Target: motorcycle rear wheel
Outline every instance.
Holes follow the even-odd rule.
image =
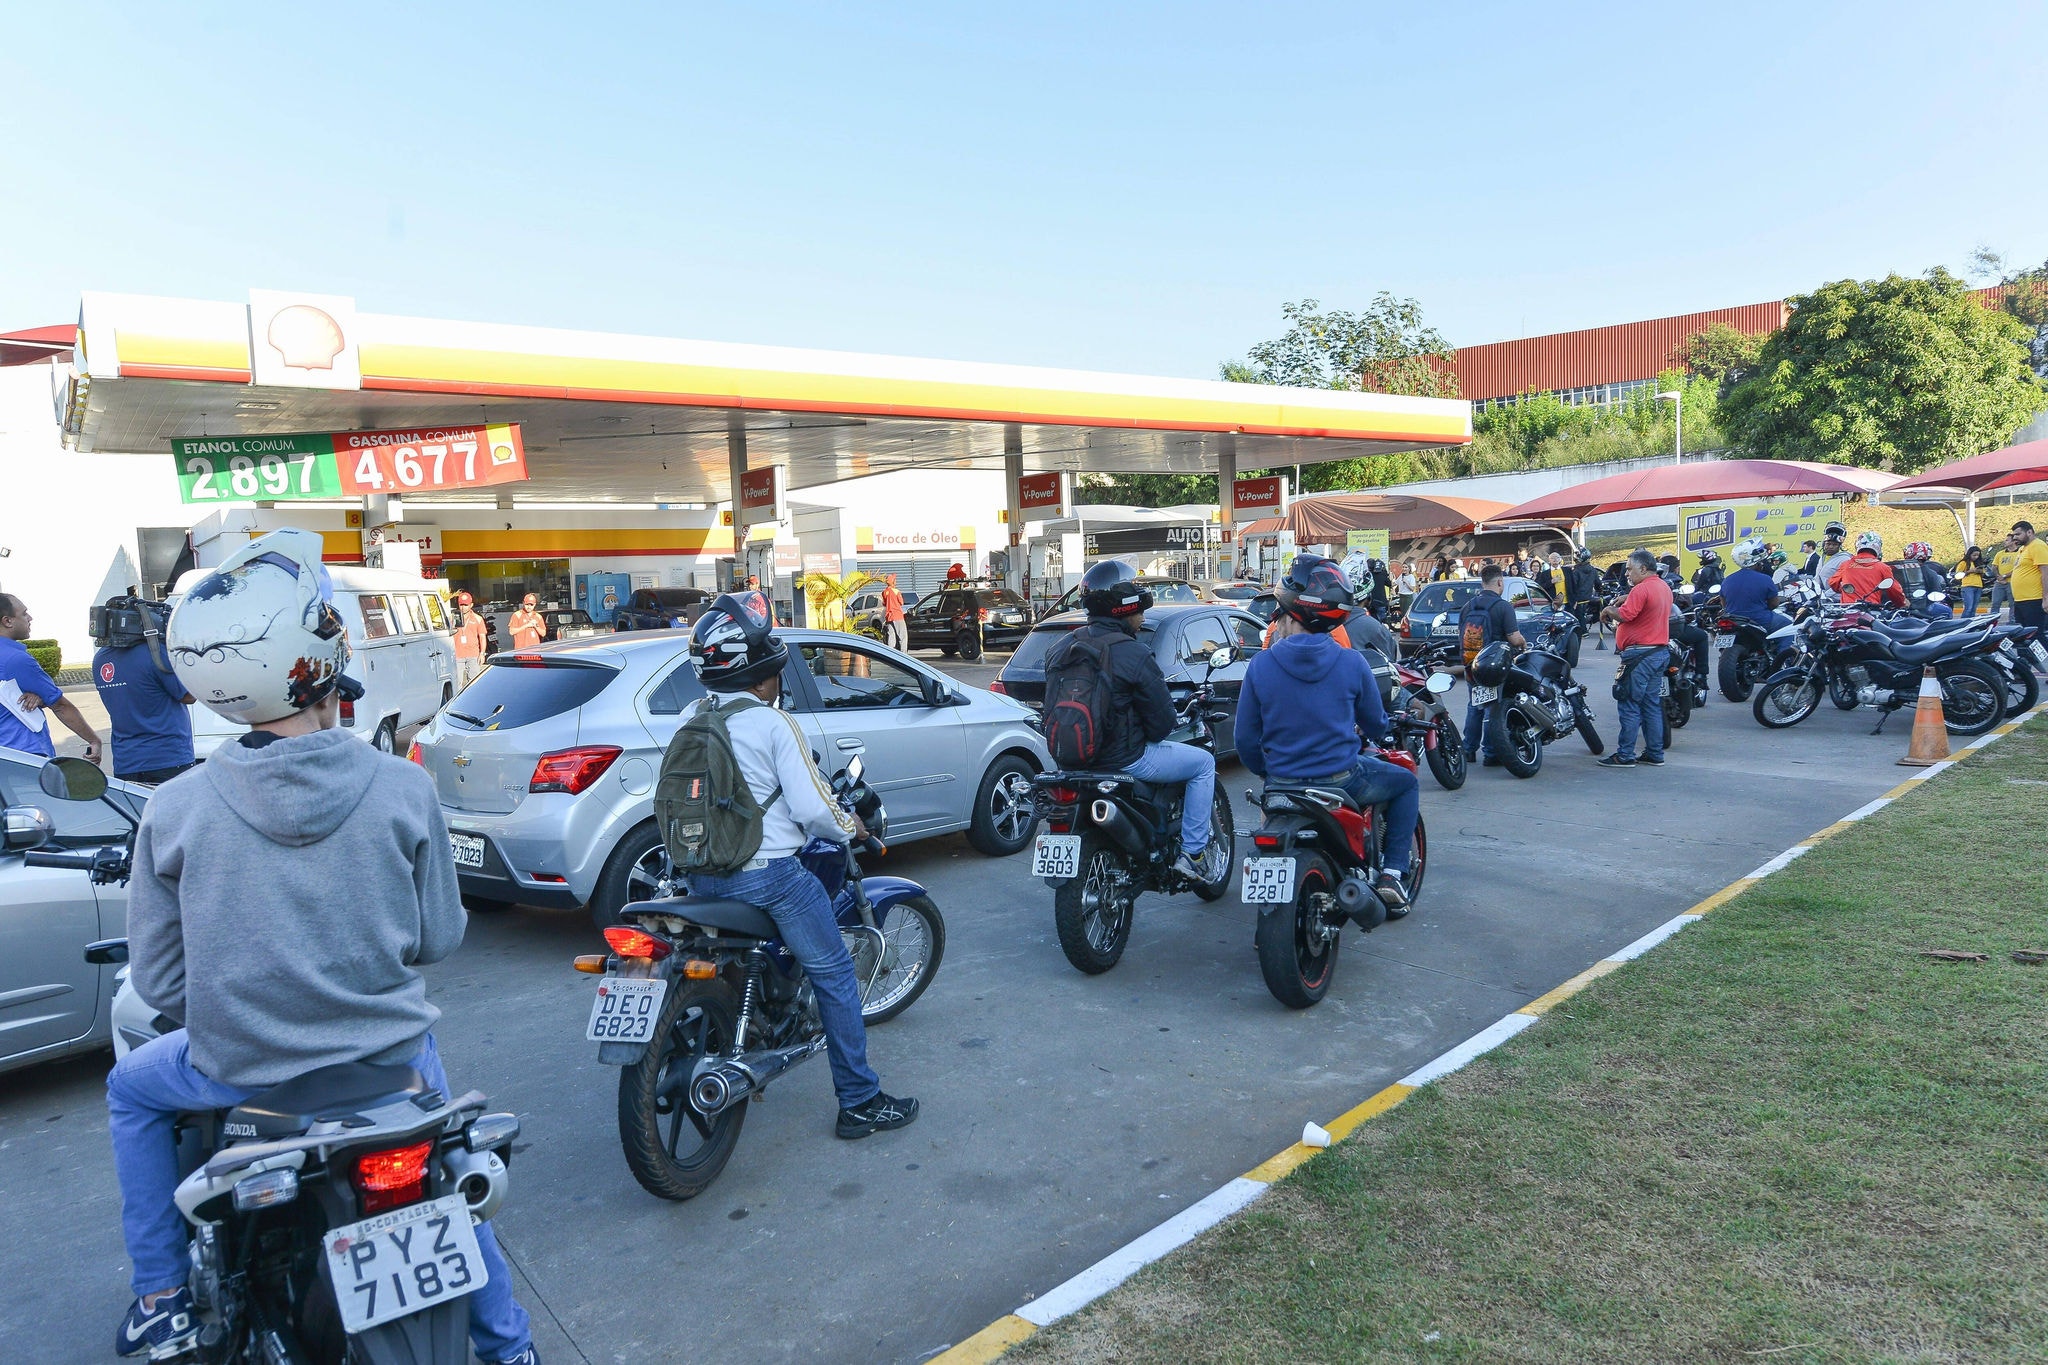
[[[1796,673],[1765,680],[1752,702],[1753,717],[1762,725],[1771,729],[1789,728],[1809,718],[1818,707],[1823,692],[1820,683],[1809,674]]]
[[[1991,665],[1973,659],[1958,661],[1938,670],[1946,731],[1951,734],[1966,737],[1984,734],[2002,722],[2006,714],[2006,679]]]
[[[642,1187],[661,1198],[680,1201],[695,1197],[715,1182],[736,1146],[749,1104],[744,1100],[707,1120],[690,1107],[686,1087],[698,1059],[731,1049],[738,1009],[731,988],[724,981],[673,982],[653,1039],[641,1061],[620,1071],[618,1119],[620,1136],[629,1169]]]
[[[1755,655],[1738,644],[1732,644],[1720,651],[1717,666],[1718,685],[1725,698],[1734,703],[1749,702],[1755,685]]]
[[[1600,756],[1604,751],[1604,744],[1590,709],[1582,697],[1574,699],[1575,727],[1593,756]]]
[[[2031,711],[2039,702],[2041,693],[2039,680],[2023,657],[2020,663],[1998,670],[2006,676],[2006,715],[2015,716]]]
[[[1446,713],[1435,721],[1435,748],[1425,748],[1423,754],[1435,779],[1444,790],[1457,790],[1463,786],[1467,775],[1467,764],[1462,738],[1455,721]],[[1428,717],[1418,714],[1422,720]]]
[[[1487,716],[1487,744],[1509,772],[1519,778],[1534,777],[1542,766],[1544,743],[1527,720],[1503,701],[1494,705]]]
[[[1690,721],[1692,709],[1692,681],[1689,675],[1682,674],[1674,683],[1669,696],[1665,698],[1664,711],[1668,729],[1682,728]],[[1668,745],[1669,739],[1668,733],[1665,739]]]
[[[1219,778],[1215,783],[1212,801],[1211,824],[1212,839],[1222,842],[1225,854],[1221,862],[1221,869],[1216,880],[1206,885],[1198,885],[1195,889],[1199,899],[1210,902],[1219,900],[1229,891],[1235,869],[1234,814],[1224,782]]]
[[[1115,967],[1128,943],[1132,926],[1134,893],[1118,886],[1117,872],[1125,870],[1123,852],[1099,833],[1083,833],[1077,876],[1061,884],[1055,892],[1055,923],[1061,947],[1070,964],[1087,975],[1101,974]]]
[[[1282,1004],[1293,1009],[1306,1009],[1321,1000],[1329,989],[1340,944],[1340,928],[1317,946],[1320,929],[1340,916],[1335,900],[1336,878],[1331,864],[1321,853],[1297,854],[1295,896],[1291,905],[1261,906],[1254,938],[1261,972],[1269,991]]]

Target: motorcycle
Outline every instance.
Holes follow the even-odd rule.
[[[1207,902],[1217,900],[1229,890],[1230,858],[1213,859],[1219,869],[1213,882],[1191,881],[1172,869],[1180,850],[1184,783],[1144,783],[1127,772],[1054,770],[1033,777],[1035,806],[1047,829],[1035,842],[1032,873],[1054,888],[1055,925],[1063,953],[1075,968],[1092,976],[1112,969],[1119,961],[1130,939],[1136,898],[1149,890],[1173,895],[1190,890]],[[1228,714],[1211,708],[1214,674],[1234,662],[1236,652],[1226,645],[1210,654],[1204,677],[1175,708],[1181,724],[1170,737],[1214,751],[1213,723]],[[1227,854],[1234,849],[1234,818],[1228,796],[1219,780],[1212,799],[1211,832]]]
[[[456,1365],[471,1360],[466,1297],[489,1282],[474,1226],[495,1214],[509,1190],[508,1160],[521,1123],[512,1113],[486,1113],[486,1096],[474,1089],[451,1099],[409,1066],[350,1063],[319,1068],[252,1096],[228,1110],[179,1114],[172,1125],[180,1179],[174,1201],[189,1225],[190,1288],[199,1320],[198,1345],[182,1358],[218,1365]],[[106,796],[105,775],[85,760],[59,757],[43,767],[42,790],[61,800],[103,800],[131,821],[128,844],[90,852],[27,852],[32,865],[85,870],[100,886],[128,880],[132,865],[133,817]],[[129,943],[122,937],[87,945],[85,959],[99,965],[126,963]]]
[[[826,1040],[813,989],[766,911],[740,900],[679,896],[626,904],[621,924],[602,931],[611,952],[576,956],[575,970],[601,976],[587,1021],[586,1040],[599,1043],[598,1062],[621,1067],[617,1123],[627,1165],[644,1189],[664,1199],[687,1200],[714,1183],[735,1150],[750,1101],[762,1100],[771,1081],[825,1049]],[[885,852],[886,814],[878,795],[862,781],[864,763],[857,754],[831,783],[835,799],[869,826],[868,838],[843,845],[813,839],[796,857],[824,886],[855,965],[865,1024],[880,1024],[901,1014],[924,993],[939,968],[945,945],[944,919],[921,885],[902,877],[861,875],[858,854]]]
[[[1576,728],[1593,755],[1601,754],[1604,747],[1581,684],[1576,681],[1566,655],[1571,638],[1584,628],[1573,615],[1553,612],[1533,647],[1516,654],[1507,641],[1498,641],[1479,651],[1470,670],[1471,701],[1487,708],[1485,744],[1517,778],[1533,777],[1541,768],[1545,746]]]
[[[1412,659],[1396,664],[1396,686],[1389,714],[1406,750],[1419,762],[1426,761],[1435,780],[1447,791],[1462,788],[1468,772],[1461,732],[1443,699],[1455,683],[1452,675],[1443,668],[1458,655],[1458,647],[1453,641],[1427,646]],[[1427,674],[1410,663],[1429,668]]]
[[[1368,933],[1385,922],[1389,913],[1372,886],[1383,868],[1386,806],[1360,810],[1343,791],[1332,787],[1268,783],[1260,794],[1245,793],[1264,816],[1241,868],[1240,899],[1258,908],[1255,943],[1263,979],[1274,997],[1289,1008],[1304,1009],[1323,999],[1332,980],[1344,922],[1349,921]],[[1418,814],[1410,865],[1401,882],[1411,909],[1419,901],[1426,873],[1428,845],[1424,822]],[[1376,758],[1416,770],[1414,754],[1402,747],[1369,749]]]
[[[1919,640],[1903,641],[1885,632],[1867,612],[1852,612],[1834,617],[1818,612],[1772,633],[1771,640],[1793,639],[1799,648],[1792,663],[1764,680],[1751,703],[1754,718],[1768,729],[1788,728],[1810,717],[1825,692],[1833,692],[1854,676],[1853,706],[1869,706],[1879,710],[1878,734],[1893,712],[1916,704],[1924,667],[1933,666],[1939,684],[1947,731],[1960,736],[1981,735],[1996,726],[2006,715],[2006,678],[1977,654],[1998,647],[1987,622],[1977,627],[1926,633]]]

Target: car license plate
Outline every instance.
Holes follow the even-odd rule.
[[[585,1037],[591,1041],[640,1043],[651,1041],[668,983],[664,979],[607,976],[598,986]]]
[[[449,837],[453,859],[458,866],[479,869],[485,866],[485,841],[482,837],[451,831]]]
[[[1295,860],[1290,857],[1248,857],[1243,860],[1240,894],[1241,902],[1248,904],[1280,904],[1292,902],[1294,896]]]
[[[1077,875],[1081,840],[1079,835],[1040,834],[1034,844],[1033,877],[1071,879]]]
[[[1497,700],[1499,696],[1499,691],[1498,687],[1476,686],[1471,688],[1469,701],[1474,705],[1482,705],[1491,703]]]
[[[1721,633],[1716,635],[1715,640],[1716,646],[1720,648],[1727,648],[1732,646],[1735,638],[1732,633]]]
[[[383,1214],[327,1231],[324,1241],[345,1332],[357,1334],[441,1303],[470,1294],[489,1282],[464,1196],[456,1194]]]

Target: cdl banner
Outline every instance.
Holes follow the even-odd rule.
[[[1805,540],[1820,541],[1823,526],[1842,517],[1842,499],[1793,496],[1734,500],[1720,503],[1681,506],[1677,522],[1677,549],[1683,574],[1688,578],[1698,566],[1700,553],[1711,548],[1722,558],[1724,573],[1736,570],[1730,552],[1733,545],[1752,538],[1775,544],[1796,565],[1804,559],[1799,544]]]
[[[312,434],[187,438],[171,442],[184,503],[337,499],[367,495],[442,491],[524,481],[529,478],[518,424],[423,428],[397,430]]]

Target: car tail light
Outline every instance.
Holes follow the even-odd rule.
[[[423,759],[421,745],[416,739],[410,744],[407,754],[408,761],[423,766]]]
[[[353,1181],[362,1198],[363,1213],[370,1214],[416,1202],[424,1192],[426,1165],[433,1148],[431,1140],[403,1147],[368,1153],[356,1157]]]
[[[988,691],[998,694],[1007,695],[1007,688],[999,678],[992,681],[988,686]]]
[[[548,666],[547,662],[542,656],[532,653],[521,653],[510,656],[510,662],[515,666],[533,668],[543,668]]]
[[[545,754],[537,762],[528,787],[530,793],[556,792],[574,795],[583,792],[603,775],[623,751],[617,746],[586,746]]]
[[[991,619],[991,611],[986,608],[979,608],[977,614],[978,621],[985,623]]]
[[[339,701],[339,716],[340,724],[345,727],[353,727],[355,723],[355,706],[352,700],[345,697]]]
[[[1254,833],[1253,840],[1255,847],[1265,850],[1277,850],[1281,844],[1281,837],[1275,834],[1261,833]]]
[[[1400,624],[1400,633],[1403,638],[1412,638],[1411,624],[1409,619],[1404,617]]]
[[[613,926],[604,930],[603,935],[615,954],[621,957],[659,960],[668,956],[673,950],[669,943],[644,930],[627,926]]]

